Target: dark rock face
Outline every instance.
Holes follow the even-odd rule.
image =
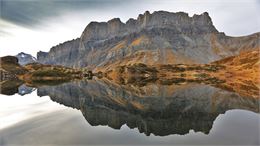
[[[13,64],[18,65],[18,58],[17,58],[13,56],[5,56],[0,58],[0,63],[3,64],[8,64],[6,63],[10,64]]]
[[[37,60],[41,61],[39,62],[46,60],[44,59],[48,56],[48,52],[39,51],[38,53],[37,51]]]
[[[25,65],[31,63],[35,63],[36,62],[36,58],[29,54],[27,54],[23,52],[20,53],[15,56],[18,58],[18,61],[20,65]]]
[[[189,31],[193,33],[211,33],[218,32],[212,24],[211,18],[209,17],[208,13],[204,13],[201,15],[194,15],[193,17],[189,17],[187,13],[180,12],[178,13],[173,13],[162,11],[155,12],[151,14],[147,11],[142,15],[140,14],[136,20],[130,18],[125,24],[121,22],[119,18],[115,18],[107,22],[100,22],[102,23],[95,22],[91,22],[86,28],[83,33],[81,37],[82,41],[87,41],[95,40],[93,41],[108,39],[115,37],[119,37],[128,34],[141,31],[142,29],[159,28],[179,28],[179,31],[184,33]]]
[[[18,63],[18,58],[17,58],[14,56],[3,56],[5,57],[0,57],[0,67],[1,75],[5,76],[0,78],[3,79],[9,79],[7,78],[11,79],[16,78],[16,75],[20,75],[25,73],[28,71]]]
[[[45,64],[50,64],[67,66],[72,67],[76,64],[78,60],[77,60],[79,55],[78,51],[79,47],[79,39],[73,39],[75,40],[68,41],[53,47],[51,49],[49,52],[43,52],[41,51],[37,53],[37,58],[38,62]]]
[[[240,96],[235,93],[226,91],[206,85],[192,84],[191,86],[187,85],[179,86],[174,85],[170,86],[162,86],[152,85],[138,88],[126,85],[122,85],[114,84],[106,80],[93,80],[89,81],[71,82],[56,86],[43,86],[38,88],[37,93],[40,96],[49,96],[54,101],[67,106],[81,110],[82,113],[85,118],[92,126],[105,125],[115,129],[120,129],[122,125],[126,124],[130,128],[138,128],[139,132],[148,135],[153,134],[163,136],[173,134],[184,134],[189,133],[189,130],[200,131],[207,135],[212,127],[214,121],[219,114],[222,114],[231,109],[243,109],[255,112],[259,112],[258,99],[249,98]]]
[[[214,26],[208,13],[204,13],[200,15],[195,15],[189,18],[188,14],[183,12],[173,13],[162,11],[155,12],[151,14],[148,11],[143,14],[140,14],[137,19],[129,19],[126,23],[122,23],[118,17],[107,22],[92,22],[87,25],[80,38],[55,46],[47,53],[38,52],[37,58],[40,63],[65,65],[71,67],[87,67],[91,69],[99,67],[101,68],[114,63],[126,64],[130,59],[133,63],[137,62],[139,63],[154,64],[171,63],[175,64],[180,63],[207,63],[221,59],[229,56],[238,55],[239,52],[252,49],[259,48],[259,40],[260,32],[249,36],[241,37],[231,37],[227,36],[223,33],[218,32]]]

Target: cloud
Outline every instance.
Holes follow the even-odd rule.
[[[73,0],[61,0],[63,1],[57,0],[23,0],[2,0],[0,1],[1,9],[1,19],[20,25],[27,27],[37,26],[38,25],[43,22],[47,18],[53,17],[57,17],[61,15],[65,12],[73,12],[81,10],[101,10],[104,8],[111,7],[114,5],[118,5],[122,3],[118,0],[107,1],[107,0]]]
[[[142,13],[147,10],[153,11],[162,10],[166,10],[174,12],[179,11],[183,11],[187,12],[191,15],[205,12],[206,10],[210,14],[216,27],[224,31],[231,32],[231,35],[236,35],[239,33],[244,34],[248,31],[248,34],[260,29],[258,24],[260,23],[258,12],[260,8],[260,2],[257,0],[213,0],[209,1],[203,0],[199,0],[195,1],[191,0],[176,0],[172,1],[166,0],[162,0],[158,1],[154,0],[145,0],[141,1],[135,0],[124,1],[118,0],[43,0],[0,0],[0,12],[1,16],[0,19],[13,23],[17,25],[33,29],[40,27],[49,19],[60,17],[69,13],[77,13],[83,15],[79,13],[93,13],[96,17],[95,12],[101,15],[92,20],[95,21],[96,19],[103,20],[102,15],[111,14],[111,19],[114,17],[119,17],[126,21],[130,17],[136,17],[140,13]],[[243,25],[244,29],[242,32],[237,32],[236,27],[240,27]],[[230,26],[231,24],[235,27]]]

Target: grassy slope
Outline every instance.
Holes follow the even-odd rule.
[[[61,66],[57,65],[45,65],[36,63],[32,63],[25,66],[26,69],[30,71],[26,74],[19,77],[23,80],[28,84],[33,85],[39,85],[46,84],[55,85],[60,83],[69,81],[76,78],[81,78],[82,76],[82,71],[74,69]]]
[[[19,79],[29,84],[56,84],[62,82],[71,80],[77,78],[82,78],[83,73],[82,71],[78,69],[74,69],[57,65],[45,65],[37,63],[32,63],[25,66],[23,66],[19,65],[17,57],[11,56],[0,57],[0,62],[1,80],[10,80],[14,79],[18,80]]]
[[[148,65],[137,63],[138,64],[118,66],[109,70],[105,72],[105,76],[110,79],[118,83],[125,84],[133,84],[143,86],[150,82],[156,82],[162,84],[176,84],[188,82],[197,82],[207,84],[209,84],[232,91],[235,91],[243,96],[248,96],[256,98],[259,98],[259,84],[260,82],[259,77],[260,73],[259,68],[259,59],[260,59],[258,50],[252,50],[254,51],[244,52],[237,56],[230,57],[211,63],[212,64],[200,65],[196,64],[192,65],[179,64],[157,65]]]
[[[230,90],[233,90],[244,96],[252,96],[256,98],[259,98],[260,81],[260,53],[258,49],[256,50],[241,53],[240,55],[236,56],[229,57],[212,63],[215,64],[221,64],[225,66],[227,70],[221,70],[218,72],[216,72],[216,76],[221,79],[224,79],[226,82],[223,84],[221,86]]]

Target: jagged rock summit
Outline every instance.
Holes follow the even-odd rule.
[[[207,12],[200,15],[194,15],[193,17],[189,17],[188,14],[183,12],[173,13],[162,11],[155,12],[151,14],[148,10],[144,14],[140,14],[137,19],[129,19],[126,23],[122,23],[119,18],[112,19],[107,22],[91,22],[85,29],[81,37],[81,40],[88,41],[106,40],[114,37],[118,37],[137,32],[141,31],[142,29],[163,28],[178,28],[181,33],[202,33],[217,32],[216,28],[212,25],[212,21]]]
[[[37,62],[36,58],[29,54],[22,52],[16,55],[16,56],[18,59],[18,63],[21,65],[25,65],[31,63]]]
[[[177,64],[181,63],[188,64],[201,64],[208,63],[231,56],[237,55],[242,52],[259,48],[259,39],[260,33],[256,33],[248,36],[238,37],[233,37],[227,36],[223,33],[217,31],[208,13],[206,12],[199,15],[193,15],[191,18],[187,13],[181,12],[174,13],[163,11],[158,11],[151,13],[147,11],[143,14],[141,14],[135,19],[131,18],[125,23],[121,22],[119,18],[112,19],[107,22],[93,22],[89,23],[79,38],[68,41],[53,47],[52,47],[50,51],[45,53],[41,52],[37,53],[37,58],[40,63],[62,65],[72,67],[86,67],[90,69],[101,70],[107,70],[119,65],[127,65],[137,63],[143,63],[151,65],[158,64]]]

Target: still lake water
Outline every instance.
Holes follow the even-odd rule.
[[[241,96],[239,94],[221,89],[208,85],[192,83],[177,85],[161,85],[151,84],[141,87],[130,85],[120,85],[106,80],[95,79],[87,81],[77,81],[49,86],[41,86],[36,89],[22,85],[16,90],[18,93],[11,95],[0,95],[0,146],[15,145],[124,145],[171,145],[175,144],[194,145],[259,145],[260,114],[259,113],[259,99]]]

